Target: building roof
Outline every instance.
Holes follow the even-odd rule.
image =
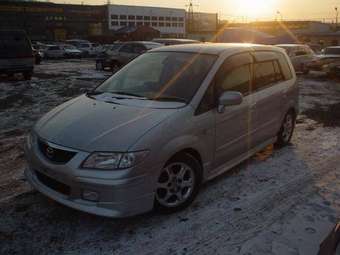
[[[180,52],[188,52],[193,53],[208,54],[219,55],[228,51],[233,52],[251,50],[272,50],[282,52],[284,52],[284,50],[274,46],[260,45],[256,44],[236,43],[200,43],[198,44],[187,44],[168,46],[161,47],[151,50],[153,52],[165,51]]]

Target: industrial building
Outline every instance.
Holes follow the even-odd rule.
[[[108,5],[108,16],[109,14],[108,23],[109,29],[114,31],[119,30],[125,27],[130,27],[149,26],[154,29],[159,31],[162,37],[171,37],[182,38],[186,35],[185,20],[185,16],[186,14],[184,9],[167,8],[155,7],[135,6],[119,5]]]
[[[87,39],[93,41],[109,43],[115,40],[132,40],[136,38],[147,40],[151,39],[155,36],[160,37],[185,38],[187,37],[207,41],[216,33],[218,21],[217,14],[203,13],[199,13],[191,11],[187,12],[185,9],[141,6],[115,5],[91,5],[59,4],[48,2],[26,1],[13,1],[5,0],[0,2],[0,29],[21,29],[26,31],[30,38],[34,41],[62,41],[68,39]]]
[[[106,6],[73,5],[67,4],[58,4],[43,2],[26,2],[0,1],[0,29],[20,29],[25,30],[32,40],[41,40],[45,41],[52,40],[63,40],[71,38],[88,38],[100,36],[105,34],[107,30],[107,10]]]

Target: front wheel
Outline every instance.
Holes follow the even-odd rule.
[[[198,192],[201,181],[202,170],[199,162],[189,154],[185,153],[177,156],[170,160],[161,171],[157,184],[155,196],[155,209],[164,213],[170,213],[178,211],[185,208],[191,204]]]
[[[296,117],[293,111],[289,111],[286,115],[284,119],[279,132],[277,136],[277,140],[276,145],[280,147],[283,147],[289,144],[293,134],[295,127],[295,121]]]

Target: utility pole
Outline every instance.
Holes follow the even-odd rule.
[[[337,32],[338,29],[338,7],[335,7],[336,16],[335,23],[335,28]]]

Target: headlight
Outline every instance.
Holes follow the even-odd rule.
[[[114,170],[128,168],[132,167],[136,165],[142,161],[147,155],[149,151],[139,151],[137,152],[119,153],[95,152],[90,155],[82,164],[82,168],[100,169],[105,170]]]

